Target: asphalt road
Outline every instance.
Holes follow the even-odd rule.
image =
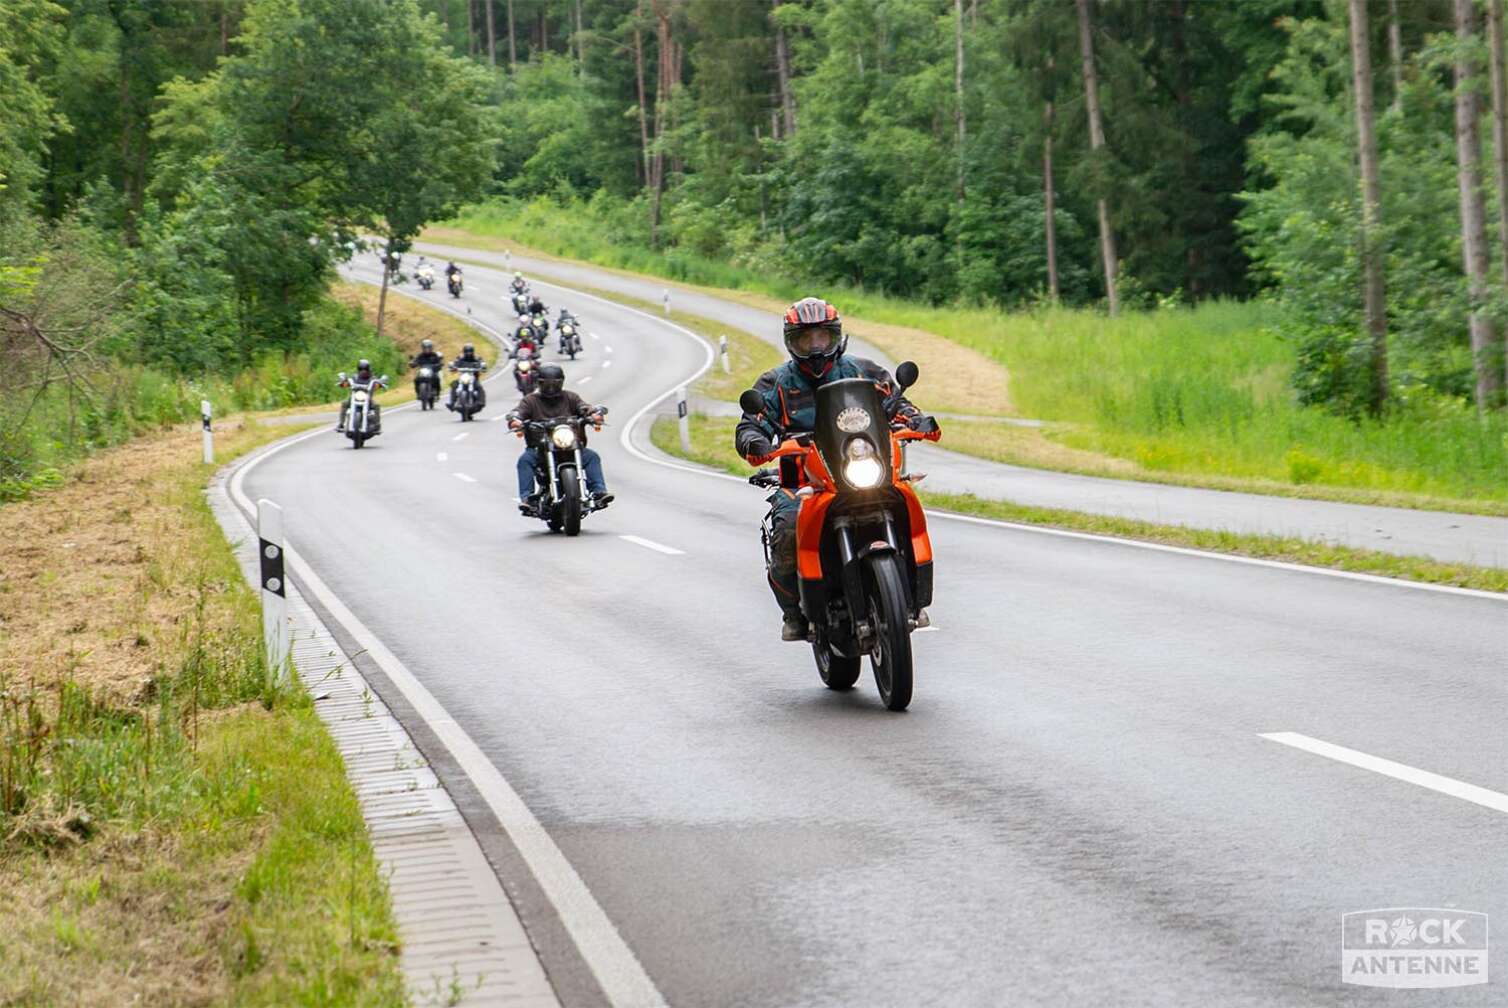
[[[1297,537],[1403,555],[1424,556],[1444,561],[1508,567],[1508,518],[1392,508],[1221,491],[1068,474],[991,462],[926,444],[914,451],[914,467],[929,473],[928,489],[1014,501],[1027,505],[1084,511],[1170,525]],[[513,255],[510,268],[659,303],[666,286],[655,282],[571,262],[539,260]],[[672,292],[672,306],[737,327],[779,346],[780,321],[776,315],[699,292],[675,288]],[[502,266],[503,254],[427,243],[418,246],[430,255],[453,256]],[[850,349],[892,365],[881,351],[855,335]]]
[[[359,453],[331,432],[272,455],[247,476],[247,491],[283,505],[291,543],[482,747],[566,856],[669,1003],[684,1006],[898,1005],[1374,1005],[1380,992],[1339,982],[1339,914],[1398,905],[1460,907],[1508,921],[1504,811],[1261,737],[1291,731],[1500,793],[1508,792],[1508,736],[1503,729],[1508,610],[1504,600],[935,517],[936,631],[916,636],[917,697],[907,714],[884,712],[867,675],[849,695],[822,689],[805,646],[778,643],[778,615],[762,577],[758,532],[762,494],[738,482],[654,463],[628,452],[611,426],[596,438],[618,501],[569,540],[514,512],[516,440],[496,421],[510,401],[496,384],[479,423],[407,410],[384,416],[385,433]],[[622,421],[702,365],[704,350],[653,319],[578,296],[565,301],[585,319],[587,356],[567,366],[568,384]],[[1493,953],[1494,984],[1406,996],[1409,1004],[1502,1005],[1508,961]],[[475,317],[501,326],[503,275],[468,266],[466,300]],[[595,1000],[581,960],[544,947],[546,970],[573,1003]],[[548,930],[547,912],[521,907],[531,935]]]

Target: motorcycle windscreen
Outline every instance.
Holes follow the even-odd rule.
[[[890,483],[890,437],[883,399],[872,381],[862,378],[832,381],[817,389],[815,435],[816,445],[827,468],[842,482],[845,445],[857,436],[867,437],[872,443],[885,471],[880,487]]]

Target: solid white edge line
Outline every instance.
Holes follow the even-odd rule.
[[[378,665],[466,773],[521,854],[611,1004],[618,1008],[663,1008],[667,1004],[637,958],[553,840],[493,763],[434,697],[344,604],[292,547],[286,547],[285,558],[302,583]],[[234,503],[247,513],[256,513],[242,488],[246,475],[260,462],[282,450],[325,431],[316,429],[278,442],[242,461],[224,487]]]
[[[1310,737],[1296,732],[1276,732],[1272,733],[1258,733],[1262,738],[1432,790],[1503,813],[1508,813],[1508,794],[1502,793]]]
[[[619,538],[634,544],[668,555],[684,555],[684,551],[658,543],[648,539],[634,535],[621,534]]]
[[[477,480],[462,472],[455,472],[451,474],[459,480],[470,483],[475,483]]]

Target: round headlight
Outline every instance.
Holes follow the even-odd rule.
[[[367,393],[360,391],[354,391],[352,398],[355,403],[364,403],[367,399]]]
[[[846,481],[856,489],[867,489],[877,487],[884,477],[885,469],[872,442],[868,438],[857,437],[850,440],[844,450],[845,459],[843,474]]]
[[[566,426],[560,426],[553,429],[551,436],[554,446],[561,449],[572,449],[576,446],[577,436],[573,428]]]

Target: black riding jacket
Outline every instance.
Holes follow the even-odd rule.
[[[577,393],[563,389],[559,395],[547,398],[539,391],[532,392],[524,396],[510,414],[522,421],[541,421],[563,417],[585,417],[594,411],[595,407],[585,402]],[[580,428],[582,447],[587,443],[586,424]]]

